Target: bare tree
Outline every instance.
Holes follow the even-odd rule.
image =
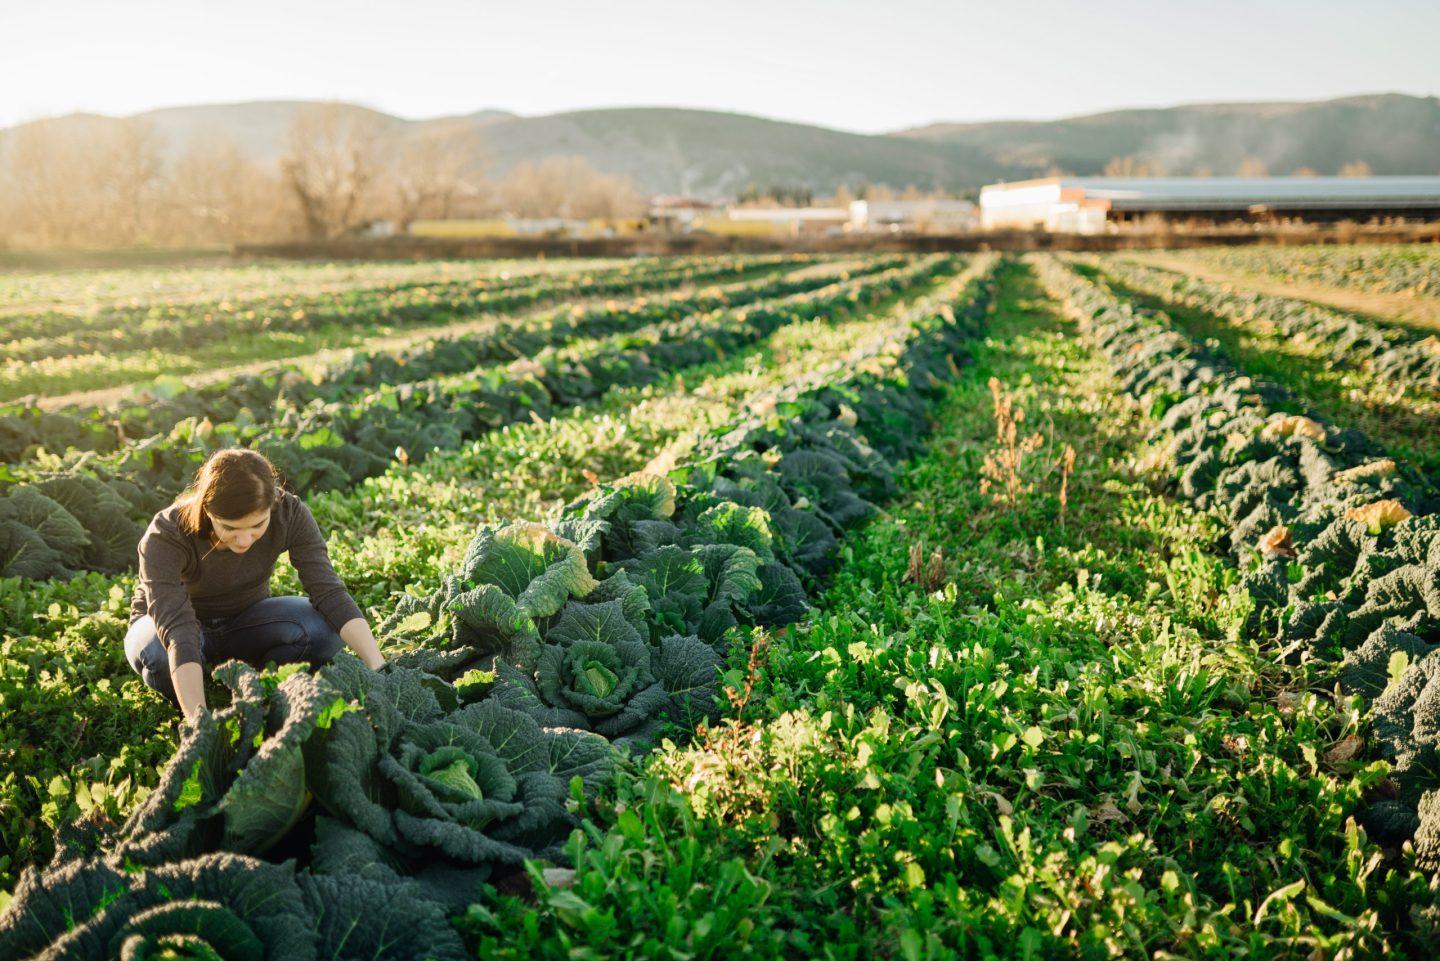
[[[289,132],[288,151],[281,161],[281,177],[298,205],[306,235],[316,240],[337,236],[358,222],[382,168],[379,117],[335,102],[304,106],[296,113]]]
[[[1237,176],[1248,177],[1264,177],[1269,175],[1269,168],[1265,161],[1257,157],[1248,156],[1242,159],[1237,172]]]
[[[518,165],[499,183],[497,190],[506,208],[515,215],[523,217],[617,217],[631,215],[644,209],[644,201],[634,183],[627,178],[601,173],[581,157],[551,157],[536,163],[525,162]]]
[[[234,142],[220,136],[195,144],[173,166],[165,184],[166,234],[173,242],[190,243],[234,242],[277,239],[288,231],[282,202],[284,189],[274,173],[263,170],[248,159]]]
[[[403,230],[414,220],[427,216],[446,218],[451,217],[457,198],[474,192],[476,182],[482,178],[486,163],[483,140],[477,128],[467,125],[422,132],[403,141],[396,150],[388,177],[393,187],[397,226]]]
[[[1347,162],[1341,165],[1339,169],[1339,176],[1346,177],[1367,177],[1372,175],[1372,168],[1367,162],[1360,160]]]
[[[104,129],[98,151],[100,189],[103,195],[103,207],[95,214],[109,213],[100,221],[113,243],[132,244],[150,240],[153,227],[156,195],[164,168],[159,135],[150,121],[135,116],[118,121]]]
[[[1104,175],[1122,177],[1141,177],[1164,176],[1166,171],[1159,163],[1146,160],[1133,154],[1120,157],[1116,157],[1107,162],[1103,170]]]
[[[83,207],[78,198],[81,153],[77,150],[72,133],[60,120],[38,120],[17,128],[7,137],[3,168],[5,220],[11,225],[15,239],[43,246],[70,243],[83,224]]]

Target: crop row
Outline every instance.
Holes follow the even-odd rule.
[[[6,318],[6,358],[14,364],[103,351],[180,348],[221,336],[304,331],[332,324],[364,324],[380,319],[392,326],[444,323],[454,317],[489,312],[506,312],[558,299],[612,295],[653,286],[728,279],[776,265],[777,261],[645,261],[605,270],[560,274],[522,275],[507,279],[494,277],[352,289],[304,296],[274,295],[258,300],[167,304],[148,301],[139,305],[113,307],[85,317],[47,315]]]
[[[130,567],[145,521],[181,489],[195,468],[215,448],[240,445],[258,448],[277,464],[297,493],[338,488],[383,471],[393,458],[419,458],[436,448],[451,448],[496,426],[596,397],[614,385],[652,382],[672,367],[693,364],[754,341],[785,324],[829,311],[859,311],[948,269],[949,259],[933,258],[856,281],[835,283],[776,303],[661,322],[636,331],[547,351],[506,368],[488,366],[467,374],[383,388],[343,405],[314,402],[272,423],[249,428],[235,423],[215,427],[188,422],[169,435],[127,450],[109,464],[87,458],[60,472],[36,471],[12,476],[0,505],[0,575],[44,579],[77,570],[119,571]]]
[[[243,364],[280,360],[328,349],[358,346],[375,337],[406,329],[451,326],[456,320],[483,321],[489,313],[538,309],[573,296],[599,301],[611,295],[626,296],[646,289],[667,289],[690,280],[689,267],[698,272],[708,270],[701,264],[667,268],[652,264],[629,267],[629,276],[611,271],[594,284],[563,278],[555,285],[542,282],[512,294],[503,293],[453,307],[445,303],[429,304],[429,294],[418,289],[394,295],[357,292],[360,302],[335,311],[336,317],[316,326],[303,316],[297,321],[293,310],[282,317],[281,326],[299,325],[296,329],[256,329],[243,336],[214,336],[227,331],[224,319],[194,327],[194,340],[186,346],[163,349],[151,347],[126,348],[122,328],[109,328],[117,343],[107,350],[28,363],[14,362],[0,365],[0,399],[13,400],[28,395],[49,397],[104,387],[114,388],[159,378],[180,377]],[[253,320],[240,311],[240,323],[249,325]],[[736,274],[724,274],[712,279],[738,279]],[[762,272],[769,268],[762,264],[753,269]],[[352,314],[366,320],[357,324]]]
[[[1136,289],[1157,294],[1167,300],[1203,310],[1242,325],[1298,343],[1336,367],[1360,362],[1371,376],[1413,394],[1440,396],[1440,339],[1433,334],[1422,337],[1399,327],[1383,326],[1301,300],[1265,294],[1245,292],[1190,275],[1161,271],[1117,259],[1108,259],[1103,268]]]
[[[1252,381],[1175,331],[1162,314],[1138,311],[1050,258],[1040,264],[1045,283],[1075,314],[1085,334],[1110,361],[1127,391],[1154,404],[1159,461],[1181,495],[1219,514],[1229,528],[1229,545],[1254,606],[1247,625],[1256,637],[1269,637],[1287,658],[1337,663],[1341,683],[1370,704],[1373,735],[1382,756],[1392,764],[1392,778],[1375,793],[1362,821],[1373,839],[1397,845],[1411,838],[1419,866],[1432,874],[1440,870],[1440,625],[1440,519],[1431,513],[1440,503],[1433,487],[1411,470],[1384,456],[1366,436],[1296,412],[1282,389]]]
[[[189,390],[177,380],[148,387],[141,398],[103,406],[70,406],[48,411],[34,403],[0,406],[0,463],[32,458],[44,451],[61,454],[68,450],[109,452],[171,429],[187,418],[207,419],[216,425],[242,419],[256,424],[270,419],[269,409],[282,401],[298,406],[317,400],[333,402],[368,389],[468,371],[480,365],[516,359],[582,336],[595,337],[707,310],[732,307],[824,286],[834,278],[812,269],[773,276],[769,266],[759,279],[661,297],[640,297],[631,303],[562,308],[538,316],[499,320],[475,332],[443,336],[393,350],[356,350],[346,359],[309,372],[283,362],[261,373],[245,373]],[[862,275],[897,265],[894,261],[874,260],[850,275]]]
[[[1283,281],[1298,281],[1371,292],[1404,293],[1432,296],[1440,295],[1440,256],[1433,245],[1378,245],[1374,246],[1277,248],[1258,247],[1187,252],[1184,257],[1223,268],[1272,276]]]
[[[795,381],[886,327],[903,303],[840,322],[827,316],[789,327],[721,363],[677,370],[655,389],[624,388],[547,420],[523,421],[419,465],[399,465],[347,492],[333,491],[308,500],[323,529],[337,531],[330,541],[331,560],[362,607],[383,618],[392,608],[392,592],[438,581],[446,569],[457,564],[477,519],[492,520],[555,508],[585,489],[584,470],[611,476],[639,468],[658,449],[730,417],[761,389]],[[0,580],[0,603],[6,614],[0,706],[14,718],[0,744],[0,886],[21,866],[43,854],[51,834],[41,828],[82,812],[121,817],[154,785],[156,767],[175,747],[166,723],[174,709],[139,683],[120,652],[134,576],[85,574],[68,581]],[[301,593],[293,571],[284,568],[274,588],[281,593]]]
[[[659,732],[622,721],[659,720],[661,730],[682,729],[711,711],[720,651],[737,639],[729,625],[789,622],[807,609],[802,582],[825,568],[835,533],[890,487],[889,458],[910,448],[925,421],[919,393],[954,370],[951,353],[983,318],[983,304],[924,303],[861,354],[817,374],[808,389],[789,388],[705,446],[703,457],[664,476],[640,476],[600,488],[567,509],[555,525],[517,524],[481,529],[435,612],[433,598],[400,618],[407,630],[446,625],[444,654],[426,653],[372,675],[346,657],[315,675],[295,673],[274,685],[239,667],[225,669],[236,698],[189,729],[158,791],[116,832],[70,831],[50,871],[26,873],[0,926],[6,957],[107,946],[101,957],[162,947],[179,934],[225,957],[242,940],[262,952],[290,957],[331,956],[343,936],[346,951],[373,957],[463,957],[445,913],[476,898],[488,874],[537,854],[555,856],[574,822],[564,803],[609,781],[613,740],[641,749]],[[494,671],[467,670],[452,683],[417,668],[420,662],[448,673],[493,659]],[[255,859],[266,852],[304,860],[304,870]],[[596,730],[549,727],[555,710]],[[206,902],[176,910],[192,891],[205,891]],[[273,896],[258,904],[246,894],[257,884]]]
[[[293,295],[319,294],[361,287],[384,287],[493,278],[501,281],[528,275],[572,273],[582,269],[601,270],[619,265],[623,260],[563,259],[519,260],[336,261],[332,262],[260,261],[203,266],[128,267],[75,270],[7,272],[0,280],[0,315],[9,316],[53,311],[88,316],[110,306],[138,306],[143,302],[160,300],[168,304],[225,300],[263,299],[282,289]]]

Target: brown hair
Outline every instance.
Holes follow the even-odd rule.
[[[194,482],[176,500],[181,528],[191,535],[209,537],[214,531],[207,513],[223,519],[236,519],[273,507],[278,495],[279,475],[273,464],[257,451],[241,448],[229,448],[214,452],[198,470]]]

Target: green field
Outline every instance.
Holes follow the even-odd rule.
[[[1440,635],[1440,357],[1424,330],[1125,257],[984,254],[221,268],[11,275],[0,281],[0,321],[11,332],[0,386],[0,890],[0,957],[347,958],[1422,958],[1440,953]],[[132,673],[122,653],[138,535],[212,450],[235,444],[263,450],[313,509],[337,570],[375,627],[390,665],[372,674],[346,653],[320,671],[216,668],[203,719],[188,726]],[[1251,261],[1250,271],[1312,276],[1343,255],[1294,250]],[[1369,286],[1415,287],[1420,253],[1369,263]],[[296,573],[282,562],[273,590],[301,594]]]

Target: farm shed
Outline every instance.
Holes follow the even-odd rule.
[[[1368,220],[1373,218],[1440,219],[1440,176],[1329,177],[1055,177],[988,185],[980,191],[981,225],[987,229],[1040,228],[1053,232],[1098,233],[1108,225],[1153,218],[1180,221],[1211,221],[1300,219],[1309,221]]]

